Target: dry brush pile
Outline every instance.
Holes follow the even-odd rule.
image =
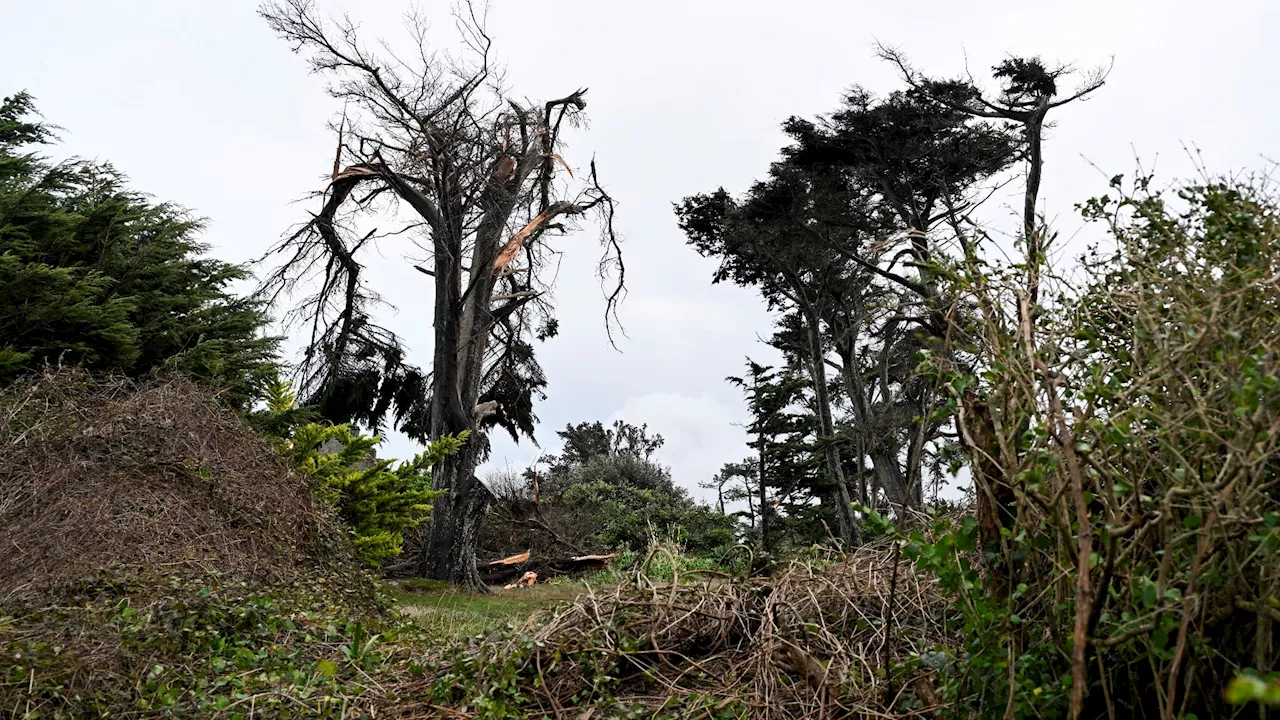
[[[61,371],[16,383],[0,394],[0,521],[6,533],[0,551],[0,710],[18,717],[206,717],[225,710],[231,718],[251,707],[272,717],[291,710],[305,717],[331,715],[362,688],[358,677],[369,646],[367,623],[379,624],[382,609],[373,582],[356,566],[345,531],[315,497],[306,477],[292,470],[247,423],[198,386],[182,379],[159,379],[140,384]]]
[[[6,541],[0,549],[0,591],[11,597],[27,597],[109,566],[136,571],[178,566],[233,574],[268,584],[338,563],[343,553],[341,529],[316,502],[307,479],[290,468],[243,420],[221,406],[197,385],[177,378],[136,385],[132,382],[95,380],[84,374],[68,372],[41,376],[9,388],[0,399],[0,523],[6,530]]]
[[[920,575],[887,544],[863,547],[852,556],[827,564],[799,560],[769,580],[736,578],[709,571],[686,572],[664,582],[652,581],[641,568],[631,582],[606,595],[589,593],[558,613],[504,636],[479,639],[457,650],[423,678],[394,688],[383,712],[396,717],[706,717],[813,718],[858,716],[892,704],[927,709],[932,697],[930,671],[885,672],[887,662],[919,669],[920,663],[897,664],[899,659],[930,654],[950,641],[943,628],[946,605],[935,583]]]

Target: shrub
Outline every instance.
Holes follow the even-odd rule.
[[[680,496],[676,496],[657,490],[644,489],[601,481],[571,485],[563,496],[562,502],[593,518],[597,529],[597,542],[608,548],[623,548],[635,551],[643,551],[655,535],[670,537],[692,553],[706,553],[731,543],[734,536],[734,519]]]
[[[380,437],[353,432],[348,425],[330,425],[307,423],[297,428],[281,446],[284,453],[306,473],[318,480],[320,496],[331,502],[351,529],[357,557],[373,568],[401,553],[405,531],[416,526],[429,516],[432,500],[443,493],[432,489],[429,470],[448,454],[454,452],[465,440],[465,436],[442,438],[408,462],[373,458],[373,450],[381,441]],[[324,449],[335,441],[342,449],[329,453]]]
[[[357,557],[372,568],[402,553],[405,532],[418,525],[429,516],[432,500],[442,493],[433,490],[429,469],[464,443],[468,434],[443,437],[407,463],[376,458],[375,449],[382,438],[362,434],[349,426],[312,422],[316,415],[313,408],[298,406],[296,396],[288,383],[277,377],[266,384],[266,407],[251,414],[250,422],[275,442],[278,451],[309,476],[318,480],[317,494],[334,507],[350,529]]]
[[[1280,421],[1280,212],[1270,186],[1214,181],[1184,188],[1173,196],[1150,191],[1144,179],[1134,191],[1084,204],[1086,217],[1107,224],[1115,250],[1086,257],[1084,290],[1034,314],[1025,310],[1026,287],[1015,278],[972,264],[956,275],[956,290],[977,298],[986,313],[972,330],[986,349],[982,373],[940,372],[971,449],[978,500],[978,517],[925,538],[902,538],[906,552],[939,577],[955,602],[954,628],[963,640],[955,674],[942,689],[958,718],[1008,712],[1010,717],[1060,716],[1071,707],[1082,717],[1221,717],[1232,713],[1222,694],[1234,676],[1249,668],[1265,675],[1280,663],[1277,612],[1280,602]],[[1266,698],[1265,681],[1245,679],[1239,687]]]

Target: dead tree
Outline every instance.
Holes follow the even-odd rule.
[[[434,471],[434,486],[449,493],[434,504],[430,536],[420,561],[422,575],[482,590],[475,563],[476,528],[492,496],[473,473],[488,451],[488,431],[501,426],[515,437],[533,437],[534,404],[546,382],[534,355],[533,340],[554,336],[556,326],[549,301],[549,236],[574,230],[574,221],[591,213],[603,229],[602,278],[617,279],[606,301],[606,326],[611,328],[623,289],[623,266],[613,224],[613,201],[598,182],[593,160],[585,177],[575,177],[560,153],[561,132],[581,121],[585,89],[541,104],[513,98],[491,60],[491,43],[482,17],[469,3],[454,14],[465,50],[460,56],[429,52],[423,19],[408,17],[416,45],[411,58],[371,52],[360,42],[353,21],[325,22],[308,0],[266,4],[260,12],[275,32],[332,81],[329,92],[344,105],[332,175],[316,196],[321,206],[311,219],[289,235],[267,256],[284,259],[265,282],[264,291],[273,301],[318,280],[320,289],[292,310],[288,318],[309,325],[311,334],[300,372],[303,390],[333,420],[357,420],[376,428],[387,419],[420,442],[468,432],[469,441]],[[428,261],[414,266],[432,286],[433,350],[429,372],[412,365],[399,339],[374,323],[371,313],[380,300],[363,279],[361,258],[384,238],[413,239]],[[362,230],[375,222],[393,231]]]

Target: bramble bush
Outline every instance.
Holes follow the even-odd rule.
[[[923,353],[918,359],[952,397],[950,406],[973,457],[977,517],[899,536],[904,555],[938,576],[953,601],[958,656],[950,674],[940,675],[939,692],[954,717],[1221,717],[1233,714],[1231,703],[1273,699],[1280,611],[1280,379],[1280,233],[1274,189],[1268,182],[1206,181],[1169,194],[1152,191],[1146,178],[1126,192],[1117,178],[1118,197],[1102,197],[1081,206],[1087,219],[1105,224],[1114,247],[1084,258],[1084,288],[1033,310],[1020,265],[1003,271],[972,259],[947,271],[955,293],[981,309],[968,327],[969,350],[982,359],[976,372]]]

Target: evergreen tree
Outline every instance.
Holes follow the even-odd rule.
[[[381,441],[380,437],[353,432],[350,426],[309,423],[298,428],[284,445],[285,452],[306,473],[318,479],[320,495],[333,504],[339,515],[350,527],[357,558],[374,567],[401,554],[405,532],[429,517],[432,500],[443,493],[432,489],[429,470],[448,454],[455,451],[466,438],[446,437],[431,444],[426,451],[405,462],[374,458],[374,449]],[[329,451],[335,442],[340,449],[334,453]]]
[[[373,567],[401,554],[405,533],[429,517],[432,500],[442,494],[432,489],[430,468],[461,445],[466,438],[447,437],[431,444],[425,452],[397,466],[394,460],[376,458],[375,450],[382,438],[354,431],[350,426],[311,422],[315,414],[313,408],[298,408],[295,396],[287,382],[276,379],[268,385],[266,408],[253,414],[250,420],[274,439],[277,449],[309,476],[316,478],[318,494],[333,506],[349,527],[357,558]]]
[[[751,469],[726,465],[726,471],[743,476],[756,491],[754,501],[759,517],[759,540],[761,548],[767,552],[779,546],[778,510],[783,510],[783,515],[794,518],[811,515],[813,502],[829,496],[831,480],[823,474],[822,451],[817,443],[818,420],[815,413],[804,404],[807,389],[812,385],[807,378],[789,369],[763,365],[747,359],[747,373],[742,377],[729,377],[728,381],[744,390],[752,420],[746,428],[753,438],[748,445],[758,453]]]
[[[155,201],[126,187],[125,177],[109,165],[75,159],[55,165],[31,149],[54,141],[53,128],[35,119],[32,97],[22,92],[0,102],[0,384],[49,362],[138,376],[161,368],[176,369],[221,391],[232,406],[246,408],[275,373],[278,340],[262,334],[268,321],[259,303],[232,295],[229,286],[248,275],[243,268],[203,256],[208,247],[196,240],[203,223],[178,206]]]

